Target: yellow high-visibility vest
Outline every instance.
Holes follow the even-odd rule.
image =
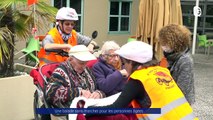
[[[190,105],[185,98],[182,92],[177,85],[171,76],[169,70],[165,68],[158,66],[153,66],[155,67],[150,67],[139,70],[136,71],[131,74],[130,78],[138,80],[143,84],[144,88],[148,95],[151,101],[151,105],[150,108],[161,108],[161,114],[137,114],[138,119],[141,120],[191,120],[198,119],[193,115],[193,111]],[[133,108],[139,108],[141,107],[139,103],[135,100],[132,101]]]

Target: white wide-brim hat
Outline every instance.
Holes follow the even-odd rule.
[[[139,41],[133,41],[129,42],[124,45],[118,50],[115,51],[115,53],[124,58],[130,60],[140,63],[145,63],[151,61],[153,57],[153,53],[152,46],[146,43]]]
[[[71,48],[69,52],[69,56],[73,56],[79,60],[82,61],[87,61],[94,60],[97,58],[92,54],[90,53],[88,48],[84,45],[78,45],[71,47]]]

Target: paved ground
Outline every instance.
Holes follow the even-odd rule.
[[[194,110],[196,115],[201,120],[213,120],[213,54],[210,54],[209,58],[208,56],[200,53],[198,54],[196,54],[192,57],[194,57],[195,66],[194,64],[195,82],[196,101],[196,102],[193,107]]]

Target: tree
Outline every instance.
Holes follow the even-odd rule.
[[[38,29],[42,29],[45,27],[49,28],[48,24],[44,24],[45,22],[43,21],[54,22],[55,20],[55,15],[58,9],[49,5],[43,0],[39,0],[35,5],[27,6],[27,4],[26,0],[1,0],[0,3],[0,77],[10,76],[13,75],[13,66],[14,62],[13,60],[15,45],[15,41],[22,40],[28,40],[28,38],[32,35],[31,32],[32,28],[35,27]]]

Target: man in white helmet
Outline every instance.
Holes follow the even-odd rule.
[[[39,59],[40,61],[39,66],[40,66],[46,63],[57,62],[62,62],[66,60],[68,58],[59,55],[55,55],[57,54],[53,52],[48,52],[44,50],[46,50],[61,49],[65,51],[69,51],[71,47],[76,45],[79,44],[83,44],[87,46],[88,46],[89,42],[90,44],[91,38],[82,35],[78,33],[73,29],[75,25],[75,23],[78,19],[78,15],[75,10],[75,9],[67,7],[61,7],[63,8],[59,9],[56,15],[56,21],[57,19],[56,27],[50,30],[42,42],[42,48],[38,54]]]

